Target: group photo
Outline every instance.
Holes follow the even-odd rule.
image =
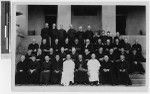
[[[146,84],[146,31],[146,5],[16,5],[16,34],[15,71],[15,86],[50,86],[54,85],[59,86],[145,86]]]

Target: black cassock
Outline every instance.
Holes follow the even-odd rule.
[[[63,64],[63,60],[59,59],[59,60],[54,59],[56,60],[52,61],[52,79],[51,80],[52,84],[60,84],[61,80],[62,70]]]
[[[52,46],[53,50],[54,48],[55,53],[59,54],[57,53],[59,52],[61,48],[61,44],[60,41],[57,45],[55,42]]]
[[[75,63],[75,71],[76,69],[75,73],[75,77],[74,78],[75,84],[88,84],[89,83],[88,79],[87,68],[87,64],[83,59],[81,60],[77,60]]]
[[[135,55],[133,54],[130,55],[130,61],[131,59],[130,63],[130,67],[129,71],[130,73],[134,73],[137,72],[142,74],[145,73],[145,69],[143,67],[141,63],[141,61],[140,57],[141,59],[140,55],[136,54]],[[135,63],[136,62],[138,63]]]
[[[59,54],[61,60],[62,58],[63,62],[66,58],[66,54],[67,55],[64,51],[63,53],[61,52]]]
[[[94,36],[93,31],[89,30],[87,30],[86,32],[85,30],[84,36],[83,34],[84,39],[90,39],[92,42],[93,38],[93,34]]]
[[[91,44],[86,44],[84,45],[84,49],[88,49],[91,53],[94,51],[93,46],[93,44],[89,43]]]
[[[64,45],[63,45],[65,49],[65,53],[68,54],[70,53],[71,49],[71,47],[70,42],[66,44],[65,42]]]
[[[17,84],[27,84],[27,67],[28,69],[27,65],[28,65],[26,60],[22,61],[21,61],[17,63],[16,69],[15,82]]]
[[[50,43],[49,38],[50,36],[51,38],[50,34],[51,36],[51,32],[49,28],[44,28],[41,30],[41,34],[42,40],[45,39],[47,40],[47,43]]]
[[[107,61],[106,63],[106,61],[102,61],[101,63],[100,74],[100,78],[99,76],[100,81],[99,79],[100,83],[105,84],[112,84],[112,62],[111,61]],[[106,70],[106,71],[105,72],[105,70]]]
[[[55,40],[55,39],[59,39],[59,34],[58,29],[54,28],[56,29],[51,29],[51,36],[50,34],[51,38],[51,45],[53,45]]]
[[[60,43],[64,43],[65,38],[66,40],[67,35],[66,31],[63,29],[59,29],[58,32],[60,34],[58,34],[60,42]]]
[[[40,68],[39,64],[40,66],[39,62],[30,60],[28,64],[28,78],[27,76],[28,80],[28,83],[31,84],[39,84],[39,74],[40,76],[39,69]],[[29,71],[31,70],[35,70],[33,72]]]
[[[44,50],[49,50],[50,49],[50,45],[49,44],[45,44],[41,43],[40,48],[41,49],[44,56],[48,55],[49,52],[47,51]]]
[[[29,43],[28,50],[32,50],[32,54],[36,54],[37,51],[39,47],[39,46],[36,42],[35,44],[31,43],[30,45]],[[36,50],[36,51],[35,52],[35,50]]]
[[[79,39],[79,43],[82,44],[84,44],[84,31],[78,31],[75,36],[75,38]]]
[[[51,61],[44,61],[41,66],[40,80],[40,84],[50,84],[51,82],[51,77],[52,65]]]
[[[83,52],[83,45],[82,45],[79,43],[75,44],[77,43],[73,43],[73,46],[71,47],[75,47],[78,53],[82,54]]]
[[[74,53],[72,53],[70,54],[73,61],[75,62],[76,61],[78,57],[78,53],[76,52]]]
[[[87,54],[83,54],[84,59],[87,64],[88,60],[92,59],[91,58],[91,54],[89,53]]]
[[[120,60],[116,61],[117,63],[118,73],[118,77],[119,75],[118,80],[119,84],[127,85],[131,85],[132,84],[127,71],[128,65],[126,60]]]
[[[76,31],[75,29],[69,29],[67,33],[67,36],[72,43],[73,43],[74,39],[75,39]]]

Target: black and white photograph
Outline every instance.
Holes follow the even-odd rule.
[[[41,87],[52,88],[58,87],[63,88],[80,88],[88,89],[96,87],[100,91],[99,89],[104,87],[115,88],[121,87],[126,89],[135,88],[147,88],[147,76],[149,72],[147,72],[147,50],[148,52],[147,43],[147,3],[117,3],[116,4],[112,3],[92,3],[88,2],[84,3],[54,3],[49,2],[45,3],[41,2],[41,3],[28,2],[22,3],[15,2],[12,4],[13,10],[13,32],[12,36],[14,37],[12,44],[14,45],[12,49],[12,87],[17,88],[24,88],[33,87],[36,92],[36,87],[40,87],[42,91]],[[74,91],[78,91],[80,90],[71,89]]]

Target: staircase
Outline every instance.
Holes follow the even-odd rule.
[[[145,74],[133,74],[128,76],[130,77],[130,78],[132,82],[132,86],[145,86],[146,84],[146,79]],[[145,70],[146,68],[146,63],[144,61],[142,64],[144,68]]]

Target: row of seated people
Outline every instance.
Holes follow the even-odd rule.
[[[78,53],[76,48],[74,47],[73,46],[70,53],[66,52],[64,47],[61,47],[61,51],[59,52],[54,51],[53,48],[50,48],[50,53],[49,51],[46,55],[41,49],[38,49],[37,53],[35,54],[34,50],[28,50],[28,53],[24,56],[21,57],[21,61],[17,64],[16,79],[16,84],[56,84],[69,85],[71,81],[73,85],[74,84],[86,84],[97,85],[98,83],[105,84],[112,84],[112,85],[116,84],[120,84],[131,85],[131,81],[128,74],[131,73],[137,72],[143,74],[145,71],[141,63],[141,58],[137,52],[136,50],[131,51],[128,55],[124,49],[125,48],[117,49],[119,48],[114,49],[114,48],[109,49],[109,52],[105,51],[103,47],[100,47],[97,52],[94,53],[89,51],[89,49],[85,49],[84,53]],[[68,61],[73,63],[68,63],[66,64],[64,63]]]

